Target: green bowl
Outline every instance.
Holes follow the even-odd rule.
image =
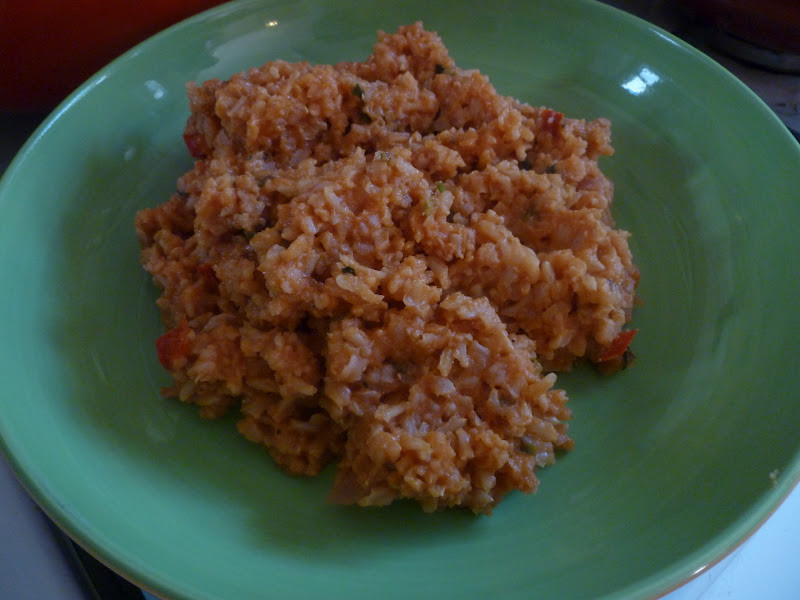
[[[799,313],[800,249],[800,148],[766,106],[718,64],[662,31],[607,6],[582,0],[507,2],[354,2],[246,0],[216,8],[163,32],[106,67],[73,94],[44,122],[10,166],[0,186],[0,435],[4,450],[28,491],[67,532],[111,567],[162,597],[190,599],[315,598],[650,598],[668,591],[722,557],[760,525],[800,479]],[[378,28],[389,31],[417,19],[440,33],[459,65],[485,72],[500,92],[580,118],[610,117],[617,154],[601,164],[615,182],[618,224],[631,231],[644,302],[635,314],[637,365],[609,379],[582,368],[558,379],[571,396],[575,450],[543,472],[537,495],[512,494],[487,518],[460,511],[426,514],[410,502],[370,510],[329,505],[325,499],[333,471],[314,479],[292,478],[276,468],[266,453],[237,434],[231,420],[202,421],[194,409],[158,395],[169,379],[158,364],[153,343],[161,329],[149,276],[140,268],[133,220],[136,210],[164,202],[191,161],[180,138],[188,111],[184,82],[220,77],[275,59],[333,62],[367,57]]]

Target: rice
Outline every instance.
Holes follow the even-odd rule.
[[[579,360],[615,364],[625,324],[630,320],[639,276],[624,231],[615,228],[611,212],[613,185],[598,168],[598,157],[612,154],[608,120],[573,120],[549,108],[536,108],[498,94],[482,73],[457,68],[439,37],[417,23],[380,36],[366,62],[322,65],[276,61],[223,80],[187,85],[191,112],[183,137],[196,161],[168,201],[135,217],[143,265],[162,292],[157,303],[167,331],[156,343],[160,361],[174,381],[163,393],[197,405],[202,416],[213,419],[231,410],[239,411],[238,430],[248,439],[265,446],[277,463],[290,474],[315,475],[331,461],[339,461],[330,500],[346,504],[384,505],[401,498],[417,500],[426,511],[462,505],[477,513],[489,513],[510,491],[535,492],[537,468],[554,463],[558,451],[570,449],[568,400],[551,371],[568,369]]]

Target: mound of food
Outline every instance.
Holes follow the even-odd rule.
[[[533,492],[537,486],[536,468],[553,463],[558,450],[569,449],[567,398],[550,371],[568,369],[577,359],[615,364],[631,336],[622,329],[630,319],[639,276],[627,244],[628,233],[615,228],[611,213],[613,186],[598,168],[598,156],[611,154],[609,121],[576,121],[548,108],[535,108],[498,94],[481,73],[457,68],[439,37],[416,24],[380,36],[366,62],[319,65],[275,61],[230,78],[188,85],[191,112],[184,138],[196,161],[167,202],[136,215],[142,262],[162,292],[158,302],[167,331],[157,342],[158,357],[175,382],[165,393],[198,406],[202,415],[213,419],[231,409],[240,411],[239,431],[267,448],[276,462],[291,474],[316,475],[329,461],[338,461],[332,501],[382,506],[402,497],[417,500],[426,511],[461,505],[486,514],[510,491]]]

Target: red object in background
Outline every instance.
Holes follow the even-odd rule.
[[[187,17],[220,3],[219,0],[76,0],[0,0],[0,112],[43,112],[51,109],[85,80],[111,60],[149,36]]]
[[[800,54],[800,1],[796,0],[679,0],[679,5],[689,14],[712,24],[729,34],[775,52],[783,52]]]

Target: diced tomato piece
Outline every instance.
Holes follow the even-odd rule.
[[[185,360],[188,356],[191,348],[190,329],[187,320],[184,318],[179,325],[166,332],[156,340],[157,355],[162,366],[167,370],[173,370],[179,367],[179,361]]]
[[[622,331],[612,342],[599,358],[598,361],[603,362],[618,358],[622,356],[628,348],[638,330],[638,329]]]
[[[197,271],[199,275],[209,280],[216,282],[217,280],[216,274],[212,265],[208,263],[200,263],[197,268]]]
[[[186,131],[183,135],[184,142],[190,154],[193,158],[200,159],[204,158],[208,153],[208,147],[204,136],[198,132],[191,133]]]
[[[542,129],[549,132],[554,135],[560,132],[563,125],[564,114],[545,107],[541,112],[542,120]]]

